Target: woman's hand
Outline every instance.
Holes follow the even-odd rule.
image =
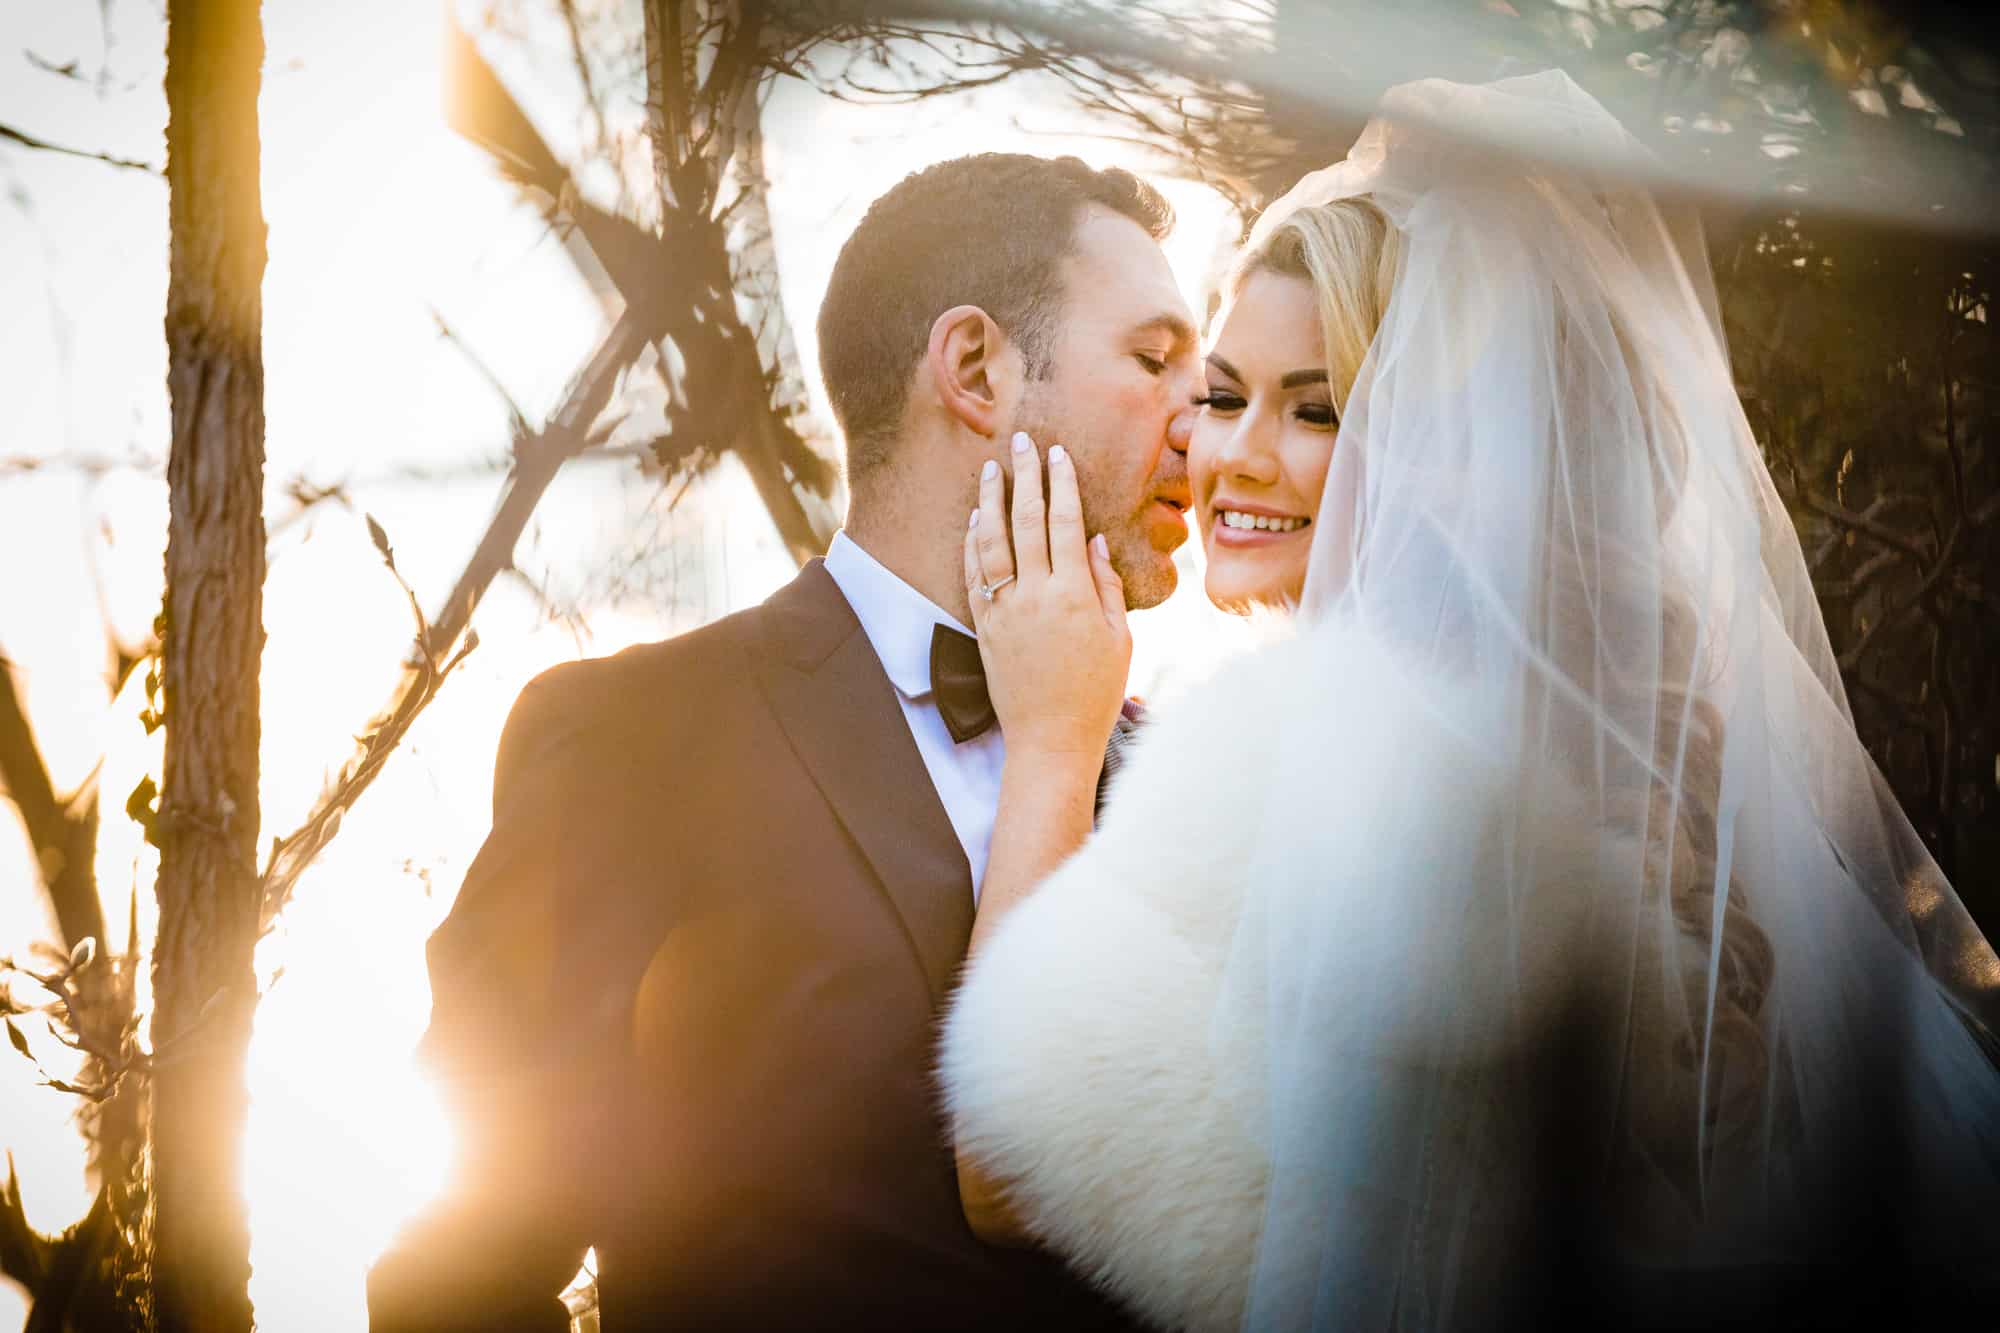
[[[1103,751],[1120,709],[1131,653],[1122,582],[1111,565],[1102,536],[1086,541],[1074,463],[1058,445],[1049,450],[1047,500],[1044,504],[1041,460],[1027,435],[1013,435],[1011,520],[997,463],[985,465],[964,549],[964,576],[991,699],[1005,737],[1006,755],[991,847],[967,954],[974,961],[1002,918],[1088,836]],[[1004,1188],[961,1150],[955,1155],[962,1206],[975,1235],[990,1245],[1028,1245],[1034,1240],[1010,1206]]]
[[[1047,499],[1044,503],[1041,460],[1029,436],[1013,435],[1013,490],[1010,523],[999,466],[990,460],[984,468],[964,552],[965,579],[992,702],[1011,758],[1021,753],[1100,759],[1121,707],[1132,649],[1122,585],[1101,534],[1086,542],[1075,465],[1059,444],[1049,450]]]

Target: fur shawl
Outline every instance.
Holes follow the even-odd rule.
[[[1352,635],[1305,632],[1232,662],[1202,687],[1152,714],[1109,798],[1106,821],[1091,841],[1019,906],[971,967],[948,1016],[940,1060],[945,1096],[959,1142],[1009,1184],[1010,1201],[1044,1243],[1161,1329],[1230,1330],[1241,1323],[1268,1196],[1259,1006],[1226,1006],[1221,994],[1253,864],[1306,864],[1398,834],[1362,825],[1379,815],[1327,788],[1355,782],[1408,792],[1398,778],[1418,776],[1471,827],[1505,800],[1500,778],[1466,761],[1448,728],[1385,651]]]

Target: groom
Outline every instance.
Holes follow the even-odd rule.
[[[764,604],[673,640],[551,670],[526,688],[507,723],[496,763],[493,829],[429,950],[434,1008],[423,1054],[444,1089],[460,1143],[452,1185],[370,1274],[373,1330],[565,1330],[558,1294],[594,1245],[605,1333],[666,1330],[1117,1328],[1121,1317],[1044,1256],[983,1248],[964,1223],[932,1076],[935,1027],[965,950],[990,839],[1004,747],[961,644],[935,627],[970,625],[960,561],[979,468],[1018,428],[1076,458],[1087,524],[1105,534],[1132,607],[1154,606],[1171,592],[1189,490],[1167,425],[1194,390],[1194,329],[1158,242],[1172,223],[1167,203],[1134,176],[1065,160],[986,154],[943,163],[908,178],[875,203],[840,254],[819,319],[822,373],[846,441],[851,513],[830,551]],[[960,666],[932,684],[934,652]]]

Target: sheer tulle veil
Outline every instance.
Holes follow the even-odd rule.
[[[1524,1239],[1554,1217],[1589,1218],[1589,1239],[1617,1262],[1669,1271],[1833,1256],[1828,1220],[1885,1197],[1900,1244],[1939,1257],[1975,1246],[2000,1193],[2000,1083],[1980,1035],[1999,1027],[2000,965],[1860,746],[1801,550],[1736,398],[1700,226],[1648,195],[1646,150],[1565,74],[1547,73],[1473,86],[1430,80],[1393,89],[1344,162],[1307,177],[1259,219],[1252,248],[1295,210],[1366,195],[1402,234],[1402,269],[1345,407],[1314,538],[1300,633],[1327,637],[1330,655],[1377,652],[1447,742],[1441,762],[1356,774],[1341,751],[1269,756],[1314,791],[1329,818],[1269,828],[1230,959],[1220,1031],[1260,1033],[1272,1178],[1247,1326],[1272,1329],[1482,1326]],[[1328,697],[1363,752],[1376,709],[1328,681]]]

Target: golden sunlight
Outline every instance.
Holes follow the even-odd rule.
[[[483,153],[451,134],[440,115],[439,24],[389,0],[354,6],[267,5],[269,56],[261,107],[270,263],[264,284],[269,553],[264,612],[261,846],[297,827],[395,686],[414,631],[408,598],[371,544],[363,514],[382,521],[401,572],[427,609],[439,603],[493,509],[507,443],[507,408],[465,350],[471,349],[532,419],[546,413],[606,326],[604,309]],[[566,471],[523,548],[525,575],[497,582],[477,615],[481,641],[313,866],[256,958],[261,997],[247,1067],[251,1114],[242,1162],[252,1233],[251,1297],[262,1327],[311,1332],[365,1328],[363,1274],[400,1226],[446,1180],[450,1130],[412,1055],[430,1011],[424,949],[486,832],[493,753],[510,704],[526,682],[550,664],[663,636],[763,598],[792,568],[745,473],[731,460],[701,482],[682,515],[658,519],[656,486],[599,463]],[[42,214],[28,239],[47,248],[47,303],[0,331],[0,372],[27,365],[60,391],[26,395],[18,424],[51,456],[130,452],[130,463],[9,478],[0,496],[0,558],[47,575],[7,585],[0,635],[59,788],[95,777],[103,811],[95,864],[111,948],[155,934],[157,854],[122,807],[142,778],[160,778],[162,733],[144,730],[144,668],[109,699],[102,683],[107,644],[144,645],[158,607],[166,506],[159,304],[165,281],[164,198],[157,180],[118,178],[137,205],[93,210],[69,173],[102,169],[29,157],[18,167]],[[979,116],[981,143],[966,142],[967,119],[923,109],[897,155],[871,151],[883,115],[792,89],[771,122],[772,214],[808,384],[820,396],[809,329],[839,242],[874,196],[926,161],[991,147],[1119,160],[1115,146],[1036,136],[1001,114]],[[0,1078],[0,1112],[32,1225],[57,1232],[90,1207],[73,1101],[9,1064]],[[1140,627],[1134,687],[1146,693],[1192,672],[1219,642],[1191,550],[1182,563],[1185,594]],[[1222,203],[1203,187],[1163,181],[1183,219],[1168,254],[1197,309],[1225,227]],[[146,65],[136,95],[90,103],[90,130],[138,155],[159,141],[158,70]],[[0,955],[54,934],[33,894],[0,904]],[[667,542],[683,548],[689,574],[593,588],[603,566],[656,557]],[[158,12],[119,8],[114,51],[158,51]],[[566,576],[588,629],[554,613],[531,577]],[[31,884],[27,847],[10,817],[0,829],[0,871]],[[49,1075],[70,1077],[77,1059],[32,1026],[28,1036]],[[54,26],[0,40],[63,51],[93,36]],[[292,480],[340,488],[345,498],[300,511]],[[520,93],[553,140],[565,131],[529,78]],[[0,1327],[26,1313],[12,1285],[0,1281]],[[140,967],[138,1012],[150,1012],[149,974]],[[439,338],[439,315],[464,339],[464,349]]]

